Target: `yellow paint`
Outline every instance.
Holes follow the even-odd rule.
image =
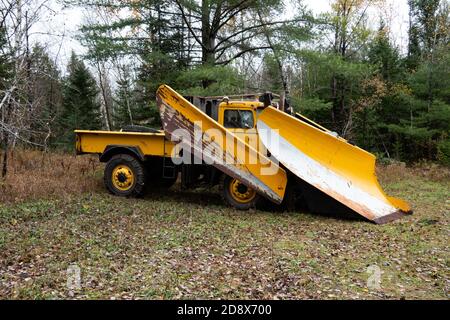
[[[377,179],[375,169],[375,163],[376,157],[372,154],[356,146],[350,144],[341,138],[337,138],[326,132],[320,130],[310,125],[295,118],[270,107],[265,109],[258,119],[262,121],[272,128],[277,128],[280,135],[291,143],[304,154],[318,162],[326,168],[340,175],[361,189],[383,201],[389,203],[395,207],[406,212],[411,210],[410,206],[402,200],[389,197],[384,193]]]
[[[127,191],[133,187],[135,179],[133,171],[127,166],[122,164],[116,166],[113,171],[112,174],[112,182],[114,187],[119,190],[123,191]]]
[[[118,145],[138,147],[145,156],[171,156],[176,144],[172,142],[164,139],[165,135],[161,129],[159,133],[146,133],[132,132],[110,131],[75,130],[76,136],[76,151],[79,153],[87,153],[102,154],[108,145]],[[266,149],[259,145],[259,140],[255,126],[257,119],[256,109],[262,107],[263,104],[258,102],[233,102],[228,103],[222,102],[219,106],[219,123],[223,124],[223,117],[225,109],[230,109],[249,110],[253,112],[254,118],[254,127],[250,129],[244,129],[228,128],[229,131],[256,150],[262,149],[265,156],[266,154]]]
[[[402,200],[390,197],[385,194],[379,184],[375,172],[375,156],[370,153],[348,143],[345,139],[332,136],[329,130],[317,124],[317,128],[287,115],[279,116],[281,112],[273,108],[267,108],[261,113],[263,106],[262,102],[252,101],[235,101],[223,102],[219,103],[218,118],[219,124],[197,108],[193,108],[190,103],[168,86],[163,85],[157,90],[159,95],[191,122],[202,121],[202,132],[212,129],[216,130],[224,138],[228,132],[239,143],[234,143],[234,149],[230,151],[230,146],[222,139],[216,139],[215,142],[234,156],[235,160],[240,164],[242,170],[247,170],[283,199],[287,181],[286,172],[279,166],[275,175],[267,175],[261,174],[263,168],[274,164],[262,155],[268,154],[266,148],[260,143],[256,127],[258,117],[270,127],[279,129],[281,135],[310,158],[315,160],[328,169],[344,177],[363,190],[403,211],[410,211],[410,206]],[[108,145],[118,145],[138,147],[145,156],[171,156],[173,151],[176,151],[174,143],[165,139],[165,133],[161,131],[157,133],[142,133],[76,130],[76,149],[78,153],[91,153],[102,154]],[[224,128],[224,112],[229,109],[247,110],[252,112],[254,119],[254,124],[252,128]],[[256,194],[252,189],[242,193],[238,191],[239,181],[235,180],[230,186],[230,192],[236,201],[244,202],[251,201]],[[265,161],[258,161],[249,164],[250,155],[262,157]],[[129,187],[128,183],[117,182],[117,189]],[[118,169],[117,173],[128,173],[126,168]],[[303,116],[299,115],[305,119],[311,121]],[[125,175],[131,179],[135,178]]]
[[[258,153],[256,149],[246,143],[227,129],[204,113],[199,109],[193,106],[173,89],[166,85],[163,85],[158,88],[157,94],[169,105],[184,116],[188,120],[193,123],[201,121],[202,129],[203,132],[207,131],[216,132],[225,139],[216,139],[215,142],[222,150],[226,150],[233,155],[241,170],[246,170],[254,176],[277,195],[281,199],[283,199],[287,182],[287,176],[285,171],[263,155]],[[231,144],[234,148],[232,151],[229,144],[226,140],[227,135],[236,141]],[[258,102],[250,102],[249,105],[255,108],[260,104]],[[271,168],[276,168],[271,175],[265,174]],[[221,122],[223,124],[223,115],[219,115]]]
[[[149,156],[170,156],[175,145],[170,141],[165,140],[165,135],[163,131],[159,133],[144,133],[126,132],[77,130],[76,130],[76,149],[78,153],[91,153],[102,154],[108,145],[118,145],[138,147],[143,154]]]
[[[267,155],[266,150],[263,146],[260,146],[259,140],[256,128],[257,114],[256,109],[264,106],[262,103],[255,101],[233,101],[231,102],[222,102],[219,104],[218,115],[218,122],[223,125],[224,123],[224,115],[226,110],[231,110],[248,111],[252,112],[253,118],[254,119],[252,128],[225,128],[228,130],[247,144],[256,150],[261,152],[262,154]]]

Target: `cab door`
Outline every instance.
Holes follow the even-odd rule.
[[[220,121],[223,125],[226,128],[247,144],[254,148],[257,151],[259,147],[259,141],[256,128],[256,114],[253,108],[226,108],[226,106],[221,114]]]

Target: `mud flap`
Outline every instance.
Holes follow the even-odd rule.
[[[245,185],[255,190],[261,195],[278,204],[282,202],[286,188],[287,180],[286,171],[238,138],[225,128],[197,108],[168,86],[162,84],[157,91],[157,103],[166,136],[173,141],[178,141],[184,151],[188,149],[193,157],[212,165],[229,176],[239,180]]]
[[[320,126],[311,124],[311,120],[305,121],[291,116],[272,107],[267,107],[259,116],[257,124],[259,137],[264,145],[277,160],[300,179],[329,196],[353,211],[376,223],[381,224],[395,220],[406,214],[412,213],[410,206],[402,200],[386,196],[377,180],[375,172],[375,156],[349,143]]]

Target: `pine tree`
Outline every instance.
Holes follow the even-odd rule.
[[[136,104],[134,100],[132,81],[131,75],[128,67],[124,66],[120,68],[119,73],[120,75],[117,81],[117,89],[115,93],[114,102],[114,108],[113,117],[116,128],[119,129],[126,125],[133,125],[140,117],[139,112],[136,108]]]
[[[387,124],[387,128],[392,135],[402,158],[411,161],[419,159],[426,159],[439,160],[447,165],[450,158],[450,146],[449,133],[450,114],[449,69],[450,57],[448,49],[448,32],[450,25],[448,4],[439,0],[409,0],[410,14],[410,21],[408,55],[404,62],[411,73],[403,81],[405,87],[404,94],[396,95],[395,90],[391,90],[391,97],[397,98],[402,97],[401,101],[395,98],[393,103],[385,103],[383,109],[386,116],[381,119],[393,118]]]
[[[61,113],[62,95],[62,86],[60,73],[56,65],[51,59],[43,46],[37,43],[33,48],[30,58],[29,95],[30,101],[34,101],[33,115],[33,120],[30,126],[32,130],[38,134],[38,141],[44,141],[46,146],[51,145],[54,141],[55,135],[59,130],[57,120]]]
[[[261,77],[261,88],[273,92],[280,93],[283,89],[283,84],[281,80],[281,76],[279,68],[276,60],[273,54],[268,53],[264,55],[263,61],[263,65]]]
[[[78,129],[100,129],[101,125],[100,114],[100,105],[98,101],[98,89],[95,80],[83,62],[73,52],[68,65],[68,75],[65,80],[63,94],[63,112],[60,120],[64,131],[61,134],[61,142],[70,147],[74,140],[74,135],[73,130]]]
[[[369,46],[369,51],[368,55],[369,59],[369,63],[377,67],[379,73],[385,81],[389,82],[393,82],[397,81],[401,78],[402,74],[401,61],[399,52],[397,48],[393,47],[389,38],[387,30],[384,21],[381,21],[377,34],[375,38]]]
[[[11,53],[6,51],[7,46],[6,45],[7,42],[5,28],[2,26],[0,26],[0,90],[8,89],[7,88],[7,84],[9,79],[10,79],[12,70],[11,59]]]

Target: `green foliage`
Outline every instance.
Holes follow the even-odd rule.
[[[155,95],[159,82],[148,80],[150,81],[136,79],[132,76],[130,66],[125,66],[120,68],[120,75],[117,81],[117,87],[114,99],[114,107],[113,116],[115,128],[119,129],[126,125],[148,125],[154,127],[160,127],[159,116],[155,101]],[[145,78],[146,76],[143,67],[141,70],[140,79]]]
[[[283,86],[280,69],[276,58],[273,53],[268,53],[264,55],[263,60],[262,81],[261,86],[267,91],[275,92],[277,93],[283,91]]]
[[[444,0],[409,0],[410,20],[408,51],[405,55],[393,44],[388,27],[382,20],[378,30],[370,30],[366,6],[377,1],[334,0],[330,12],[315,18],[299,3],[291,16],[299,21],[279,24],[283,2],[278,0],[250,1],[206,1],[180,0],[181,8],[171,0],[130,1],[70,0],[79,5],[96,8],[110,18],[94,20],[82,27],[80,39],[87,48],[87,59],[115,66],[125,63],[128,67],[120,70],[117,78],[111,111],[114,130],[129,124],[136,124],[160,127],[159,113],[156,107],[155,94],[159,85],[166,83],[186,95],[229,95],[252,91],[281,93],[287,83],[290,102],[295,110],[345,137],[349,141],[383,157],[392,157],[411,162],[423,159],[437,160],[449,165],[450,95],[449,5]],[[69,64],[67,77],[62,80],[58,69],[41,46],[30,51],[28,79],[24,86],[31,84],[31,90],[24,90],[20,98],[35,104],[35,121],[30,124],[30,131],[51,132],[50,142],[61,143],[72,149],[73,129],[97,129],[101,127],[98,91],[94,78],[79,57],[73,56]],[[4,29],[0,29],[0,93],[9,88],[15,61],[8,49]],[[189,30],[187,21],[182,19],[182,12],[187,13],[195,29]],[[264,29],[259,24],[264,21],[269,23]]]
[[[416,69],[420,64],[421,60],[422,50],[420,46],[418,26],[412,25],[409,30],[408,56],[405,60],[405,64],[408,69],[411,70],[416,70]]]
[[[328,123],[323,119],[329,119],[331,114],[332,103],[314,97],[310,98],[303,98],[293,97],[290,102],[294,106],[294,110],[299,113],[303,114],[312,120],[319,122],[323,125],[328,125],[332,123]]]
[[[332,130],[342,134],[350,115],[358,104],[363,94],[363,84],[374,75],[375,67],[365,62],[352,59],[347,59],[333,52],[324,52],[306,51],[305,50],[297,52],[297,57],[303,61],[301,78],[296,85],[300,86],[303,97],[299,98],[304,101],[303,105],[301,109],[309,110],[321,105],[323,106],[314,115],[309,111],[305,111],[318,122],[328,126]],[[306,106],[305,102],[314,103],[311,107]],[[317,105],[318,100],[322,103]],[[291,93],[295,94],[296,90]]]
[[[450,140],[448,136],[446,139],[439,142],[437,146],[437,159],[443,164],[450,167]]]
[[[4,27],[0,25],[0,90],[6,89],[9,81],[12,75],[12,56],[10,52],[8,52],[6,44],[7,44],[6,32]]]
[[[410,12],[412,19],[411,23],[412,25],[411,32],[415,37],[414,41],[419,43],[414,43],[414,46],[419,46],[420,49],[416,50],[424,53],[429,57],[432,53],[435,47],[441,44],[445,44],[449,39],[448,27],[450,26],[449,9],[448,3],[444,0],[409,0]]]
[[[416,161],[420,159],[440,160],[445,164],[448,144],[450,101],[450,66],[449,47],[445,40],[449,38],[448,7],[443,1],[431,1],[411,0],[410,4],[411,10],[411,24],[408,55],[403,57],[392,43],[386,26],[382,20],[378,31],[368,35],[364,23],[356,27],[354,19],[359,16],[363,22],[365,17],[357,15],[358,8],[353,8],[349,14],[341,13],[336,16],[339,10],[338,4],[332,13],[324,16],[327,21],[333,21],[332,28],[338,27],[336,35],[337,44],[332,42],[330,48],[297,51],[296,57],[301,63],[301,71],[292,82],[293,102],[301,112],[318,122],[342,134],[349,140],[366,149],[382,156],[395,157],[404,161]],[[347,41],[345,28],[355,28],[353,42],[342,46],[342,39]],[[356,43],[359,51],[353,52]],[[345,0],[335,0],[336,4]]]
[[[119,129],[125,125],[130,125],[134,124],[133,120],[135,104],[133,100],[133,95],[132,80],[128,69],[124,67],[122,70],[120,79],[117,82],[117,88],[114,100],[115,108],[114,107],[113,117],[116,128]]]
[[[36,121],[31,123],[31,129],[36,132],[39,132],[42,138],[47,137],[47,142],[50,146],[56,141],[56,135],[60,130],[58,120],[62,112],[62,85],[61,76],[57,66],[52,60],[43,46],[37,43],[33,48],[30,57],[30,73],[28,81],[31,89],[28,93],[30,101],[35,102],[34,113]]]
[[[180,31],[179,25],[182,21],[175,16],[164,15],[162,12],[168,12],[172,3],[168,0],[150,0],[142,2],[128,1],[119,0],[115,1],[106,1],[96,0],[90,1],[80,0],[75,2],[80,5],[97,8],[106,12],[115,12],[122,9],[122,14],[120,18],[86,24],[81,27],[82,35],[79,37],[83,44],[89,48],[87,58],[104,59],[130,54],[143,55],[159,51],[172,57],[176,58],[181,50]]]
[[[68,148],[73,148],[74,138],[73,130],[78,129],[101,129],[100,112],[100,105],[97,99],[98,89],[95,80],[83,62],[73,53],[72,54],[68,67],[68,75],[64,81],[63,98],[63,111],[60,119],[61,129],[59,143],[63,143]]]
[[[379,29],[378,33],[373,41],[369,45],[369,54],[368,52],[369,61],[372,65],[376,66],[378,70],[377,70],[382,76],[385,81],[396,81],[400,80],[403,72],[401,62],[400,54],[397,48],[393,47],[388,36],[386,28],[383,21]]]
[[[177,86],[184,95],[198,95],[202,96],[215,95],[224,95],[236,93],[241,93],[244,80],[237,72],[234,68],[226,66],[216,66],[203,65],[190,69],[186,70],[180,73],[175,82]],[[206,87],[202,86],[206,82],[210,84]]]
[[[177,77],[183,68],[181,61],[175,62],[173,60],[169,55],[162,51],[154,50],[140,56],[143,60],[137,71],[137,77],[134,90],[133,91],[133,117],[138,124],[149,125],[155,127],[159,127],[160,125],[159,113],[156,107],[156,93],[157,89],[161,84],[168,83],[172,83]]]
[[[429,112],[423,114],[423,120],[422,125],[428,127],[432,131],[437,133],[442,136],[450,132],[450,105],[440,100],[435,100],[431,106]]]
[[[436,48],[432,59],[426,60],[421,63],[416,72],[411,73],[408,79],[409,84],[417,97],[424,100],[439,98],[450,103],[450,54],[449,45]]]
[[[440,48],[435,51],[433,60],[425,60],[417,67],[417,71],[412,72],[407,78],[409,87],[407,94],[403,94],[400,99],[391,101],[393,105],[397,105],[396,110],[391,110],[385,108],[385,113],[394,112],[389,118],[397,125],[391,125],[389,130],[394,133],[396,137],[401,143],[401,157],[406,160],[413,161],[419,159],[429,159],[436,160],[445,156],[445,139],[448,139],[448,133],[450,130],[450,100],[449,92],[450,80],[448,76],[450,59],[448,51],[444,48]]]

